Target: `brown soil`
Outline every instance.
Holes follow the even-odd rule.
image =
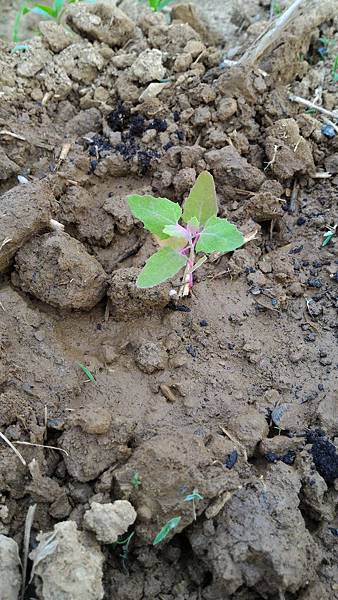
[[[15,539],[22,551],[25,518],[29,505],[37,503],[30,546],[35,547],[38,532],[49,532],[60,521],[75,521],[81,531],[89,504],[129,500],[138,513],[128,554],[121,557],[121,546],[97,545],[93,534],[71,531],[72,539],[82,539],[77,564],[84,553],[94,587],[52,595],[57,600],[102,598],[101,565],[105,600],[338,599],[337,557],[338,409],[337,317],[338,253],[337,237],[322,248],[326,228],[337,224],[338,134],[326,138],[320,113],[310,113],[288,99],[289,92],[317,102],[329,111],[337,109],[337,85],[332,78],[332,63],[337,50],[338,22],[321,10],[299,17],[257,67],[220,66],[226,49],[229,58],[239,58],[267,24],[269,6],[247,7],[241,18],[239,2],[231,26],[234,37],[223,44],[207,28],[196,12],[174,9],[171,23],[163,16],[147,12],[136,22],[118,9],[98,3],[72,5],[66,19],[68,29],[46,22],[24,52],[11,53],[8,43],[0,46],[0,265],[1,271],[0,308],[0,430],[10,441],[57,446],[61,451],[17,445],[29,466],[23,465],[6,443],[0,446],[0,533]],[[126,194],[148,192],[182,202],[198,174],[205,168],[214,174],[221,213],[247,233],[258,227],[258,237],[236,252],[207,262],[197,273],[192,297],[178,303],[169,300],[170,284],[142,292],[135,287],[136,275],[156,245],[129,213]],[[40,567],[24,598],[52,599]],[[177,515],[182,519],[160,547],[151,544],[163,524]],[[194,507],[184,498],[195,489],[204,497]],[[62,582],[67,569],[58,557],[57,578]],[[96,380],[89,383],[80,363],[90,369]],[[64,231],[50,227],[50,217],[64,225]],[[164,80],[161,90],[153,87],[158,79]],[[20,174],[28,183],[17,183]]]

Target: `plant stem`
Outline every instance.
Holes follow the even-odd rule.
[[[192,275],[190,271],[194,264],[195,255],[194,250],[194,243],[190,241],[190,248],[189,257],[185,269],[183,277],[183,282],[178,294],[179,298],[188,296],[190,292],[191,287],[192,287],[191,283]]]

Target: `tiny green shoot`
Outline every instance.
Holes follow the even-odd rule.
[[[198,501],[203,500],[203,496],[199,493],[197,489],[194,489],[192,493],[188,495],[184,498],[184,501],[191,502],[193,502],[192,503],[193,520],[196,520],[197,516],[196,515],[196,504],[194,504]]]
[[[134,217],[143,222],[144,227],[156,237],[160,246],[159,250],[148,259],[137,280],[136,286],[141,289],[154,287],[173,277],[184,267],[183,281],[178,297],[189,295],[193,285],[193,272],[207,260],[207,255],[214,253],[224,254],[235,250],[254,237],[245,238],[236,226],[225,219],[217,217],[218,207],[214,181],[211,174],[205,171],[199,175],[188,196],[183,206],[183,211],[179,204],[166,198],[158,198],[148,195],[134,195],[128,196],[129,207]],[[195,262],[196,254],[205,254]]]
[[[140,477],[138,472],[135,472],[131,480],[132,486],[137,490],[142,484],[142,482],[141,477]]]
[[[91,372],[86,366],[81,363],[77,363],[86,375],[88,377],[88,381],[95,383],[96,383],[95,377],[94,376]]]
[[[122,552],[119,556],[121,559],[122,565],[124,570],[127,571],[128,569],[129,547],[130,543],[132,539],[136,532],[132,532],[127,538],[123,540],[117,541],[113,544],[113,548],[114,548],[118,545],[122,545]]]
[[[338,223],[337,225],[336,223],[333,227],[327,226],[327,230],[323,235],[324,239],[322,243],[322,247],[324,247],[328,245],[331,241],[334,236],[337,232]]]
[[[170,4],[173,0],[146,0],[148,4],[149,7],[155,12],[163,10],[164,8]],[[140,0],[142,1],[144,0]]]
[[[274,16],[279,17],[282,13],[283,12],[281,4],[278,0],[274,0],[272,3],[272,5],[271,9]]]
[[[163,541],[168,535],[170,531],[176,528],[180,522],[182,517],[178,516],[180,517],[175,517],[167,521],[166,523],[159,532],[156,536],[153,542],[153,545],[156,545]]]

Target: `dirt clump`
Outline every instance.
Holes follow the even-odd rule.
[[[154,288],[144,290],[136,287],[136,280],[140,271],[135,268],[119,269],[112,274],[110,281],[108,292],[108,296],[112,305],[112,315],[115,319],[124,320],[135,318],[153,311],[162,309],[169,303],[170,299],[169,294],[170,288],[168,284],[163,284]]]
[[[47,304],[65,309],[75,309],[90,310],[103,298],[106,288],[107,277],[100,264],[88,254],[81,243],[63,232],[57,233],[45,234],[28,242],[16,256],[16,272],[13,276],[13,280],[17,286],[26,291]]]
[[[95,479],[113,463],[123,462],[128,459],[131,453],[128,443],[132,436],[135,425],[132,423],[125,423],[120,420],[114,420],[108,431],[99,435],[99,434],[88,433],[79,427],[72,428],[62,434],[60,438],[60,445],[68,454],[65,458],[65,462],[68,473],[76,480],[82,482],[90,481]]]
[[[189,536],[194,550],[202,561],[207,559],[212,566],[214,579],[212,587],[213,597],[225,594],[235,594],[243,584],[254,591],[269,594],[289,591],[295,594],[303,586],[304,576],[307,580],[310,575],[309,564],[315,569],[320,561],[320,554],[310,534],[307,530],[299,510],[299,499],[300,481],[296,474],[286,465],[278,462],[271,470],[263,485],[248,486],[236,492],[214,522],[208,521],[201,525]],[[287,549],[284,561],[279,560],[283,548]]]
[[[73,30],[92,41],[96,40],[104,43],[111,47],[124,45],[133,35],[135,28],[134,22],[123,12],[118,8],[103,2],[98,2],[93,5],[86,6],[82,5],[72,6],[67,10],[67,23]]]
[[[267,135],[265,145],[265,149],[269,162],[269,166],[275,177],[281,180],[289,179],[296,174],[303,174],[307,173],[312,177],[315,173],[315,169],[310,143],[300,135],[297,122],[293,119],[281,119],[267,129]]]
[[[165,435],[156,436],[151,440],[140,445],[133,454],[127,464],[114,471],[114,489],[119,492],[131,498],[138,515],[137,534],[149,544],[167,520],[178,514],[183,516],[175,532],[181,531],[194,520],[194,512],[185,498],[195,487],[204,498],[197,503],[196,510],[199,515],[216,499],[223,493],[237,487],[239,483],[237,470],[242,462],[238,463],[237,468],[228,472],[225,479],[223,465],[219,460],[213,461],[221,455],[226,456],[229,446],[221,437],[212,444],[210,439],[210,448],[206,442],[208,441],[187,432],[186,434],[177,433],[175,436]],[[132,478],[135,472],[142,473],[142,486],[135,493],[131,484]],[[166,543],[173,534],[172,532],[166,539]],[[230,444],[233,451],[234,446]]]
[[[1,574],[0,583],[0,597],[6,600],[18,600],[21,584],[20,561],[18,545],[14,540],[0,533],[0,570]]]
[[[107,544],[111,544],[117,541],[119,536],[123,534],[128,530],[129,526],[133,524],[137,516],[135,511],[130,502],[122,500],[118,500],[113,503],[102,504],[92,501],[90,510],[86,511],[84,517],[84,527],[89,530],[94,532],[98,541]]]
[[[30,557],[34,565],[34,581],[36,588],[36,592],[38,600],[66,600],[70,598],[74,599],[80,597],[84,600],[101,600],[104,594],[102,583],[102,576],[103,556],[98,545],[88,533],[78,531],[75,523],[71,521],[56,524],[53,532],[39,534],[37,538],[39,545],[31,552]],[[45,551],[47,546],[50,551]]]
[[[38,182],[36,183],[16,186],[1,196],[0,201],[1,230],[0,237],[1,241],[0,260],[0,272],[3,272],[10,265],[13,258],[22,245],[33,236],[49,229],[49,224],[56,207],[54,197],[47,182]]]

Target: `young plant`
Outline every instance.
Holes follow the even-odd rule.
[[[96,382],[95,377],[87,367],[81,363],[77,363],[88,378],[86,381],[87,382],[97,383]]]
[[[138,472],[135,472],[131,480],[132,486],[137,490],[142,484],[142,482],[141,477],[140,477]]]
[[[192,502],[193,521],[194,519],[195,521],[197,517],[196,514],[196,502],[202,500],[203,500],[203,496],[199,493],[197,489],[194,489],[192,493],[188,495],[184,498],[184,501],[191,502]]]
[[[324,239],[322,243],[322,247],[324,247],[328,245],[331,241],[334,236],[337,232],[338,223],[337,225],[336,223],[333,227],[329,226],[327,226],[327,230],[323,235]]]
[[[21,17],[30,13],[39,15],[47,19],[51,19],[59,23],[65,8],[70,4],[76,3],[76,2],[81,0],[54,0],[52,6],[44,5],[46,4],[36,3],[31,7],[24,5],[18,11],[15,19],[12,38],[13,42],[17,42],[19,37],[19,32],[21,20]]]
[[[138,288],[150,288],[160,284],[174,276],[184,267],[183,283],[178,296],[187,296],[193,285],[193,272],[205,262],[208,254],[217,253],[228,253],[238,248],[251,238],[244,238],[243,234],[232,224],[225,219],[217,217],[218,208],[214,182],[212,175],[205,171],[199,175],[184,204],[183,211],[179,204],[171,201],[166,198],[158,198],[148,195],[132,195],[128,197],[129,207],[133,215],[143,223],[144,227],[156,237],[161,247],[155,254],[148,259],[137,280],[136,284]],[[196,260],[198,253],[204,255]]]
[[[129,547],[131,541],[135,534],[135,532],[132,532],[125,540],[121,540],[114,543],[113,545],[114,549],[117,545],[122,545],[122,551],[120,555],[118,556],[120,557],[123,569],[126,572],[128,572]]]
[[[177,527],[181,520],[181,519],[180,515],[179,517],[175,517],[166,522],[166,523],[162,528],[160,531],[156,536],[153,542],[153,546],[158,544],[162,541],[168,536],[169,532]]]
[[[174,0],[146,0],[150,8],[155,12],[162,10]]]

